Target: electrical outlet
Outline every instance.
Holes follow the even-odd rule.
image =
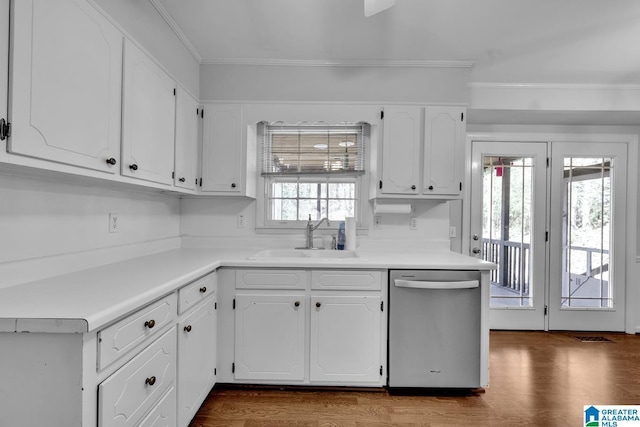
[[[381,227],[381,216],[379,215],[375,215],[374,218],[374,229],[380,229]]]
[[[118,233],[120,229],[121,225],[119,219],[119,214],[117,213],[109,213],[109,232],[112,233]]]
[[[417,222],[417,218],[415,217],[410,217],[410,229],[412,230],[416,230],[418,229]]]
[[[457,235],[457,230],[455,226],[450,226],[449,231],[449,237],[451,238],[455,238]]]
[[[240,228],[245,228],[245,220],[244,215],[238,215],[237,220],[237,227]]]

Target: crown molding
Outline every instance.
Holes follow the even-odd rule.
[[[202,60],[201,56],[193,45],[163,5],[160,0],[148,0],[151,4],[158,12],[178,38],[197,62],[200,64]]]
[[[467,87],[481,89],[532,89],[537,90],[542,89],[563,90],[561,89],[574,90],[640,90],[640,84],[604,84],[560,83],[505,83],[483,82],[470,82]]]
[[[407,67],[430,68],[471,68],[475,63],[472,61],[448,61],[426,60],[422,61],[414,60],[308,60],[286,59],[246,58],[222,58],[218,59],[205,59],[200,62],[203,65],[248,65],[271,66],[289,66],[312,67]]]

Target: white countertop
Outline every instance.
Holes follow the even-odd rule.
[[[449,251],[434,251],[414,252],[369,250],[358,252],[358,257],[338,259],[306,258],[291,258],[249,259],[259,249],[191,249],[183,248],[146,256],[0,289],[0,332],[56,332],[79,333],[93,331],[161,297],[219,267],[226,267],[376,269],[447,269],[486,270],[494,268],[494,264]]]

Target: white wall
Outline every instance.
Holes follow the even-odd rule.
[[[465,68],[385,67],[331,66],[274,66],[236,65],[202,65],[200,71],[200,98],[204,101],[287,101],[318,102],[412,102],[443,104],[467,104],[469,96],[469,90],[467,86],[469,70]]]
[[[248,199],[218,198],[183,198],[181,202],[180,228],[182,235],[192,241],[202,238],[241,238],[258,248],[284,244],[289,246],[304,244],[305,232],[302,227],[298,231],[287,230],[267,232],[256,231],[256,201]],[[360,231],[357,237],[358,244],[370,245],[377,241],[412,241],[419,245],[423,242],[425,250],[430,242],[438,242],[448,247],[449,203],[424,201],[413,203],[414,211],[412,215],[416,217],[418,222],[417,230],[409,230],[409,215],[382,214],[380,229],[374,229],[372,225],[367,232]],[[317,230],[316,236],[325,235],[325,245],[328,246],[330,233],[337,234],[337,224],[329,231]],[[370,225],[374,222],[371,206],[368,202],[365,206],[365,218]],[[238,228],[237,215],[243,215],[245,220],[245,228]],[[291,243],[292,239],[298,243]]]
[[[23,281],[46,276],[51,270],[44,261],[48,259],[69,262],[69,270],[87,268],[85,258],[92,252],[98,257],[110,258],[107,249],[118,251],[128,247],[141,247],[145,244],[165,246],[163,241],[176,240],[180,236],[179,198],[149,193],[123,191],[96,186],[63,183],[31,178],[0,175],[0,287]],[[109,212],[119,213],[121,230],[117,233],[109,233]],[[26,268],[35,261],[42,261],[39,268]],[[57,268],[54,261],[51,268]]]

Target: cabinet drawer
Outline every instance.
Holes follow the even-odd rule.
[[[151,411],[140,423],[137,427],[172,427],[176,426],[176,397],[175,388],[171,387],[170,391],[159,401]]]
[[[137,425],[142,418],[175,383],[176,371],[176,329],[173,327],[148,347],[99,385],[98,389],[99,401],[99,427],[106,427],[119,426],[126,427]],[[175,397],[172,403],[175,407]]]
[[[217,273],[211,273],[199,279],[180,289],[178,295],[178,311],[180,315],[197,304],[205,298],[211,295],[215,295],[217,291]]]
[[[246,270],[236,270],[236,289],[306,289],[308,280],[307,272],[303,270],[294,270],[276,269],[272,270],[264,269],[248,269]]]
[[[341,270],[316,270],[311,272],[311,288],[315,290],[336,290],[340,289],[347,290],[381,290],[383,271],[377,271]]]
[[[165,326],[175,321],[177,300],[175,292],[166,297],[149,305],[99,332],[98,337],[98,369],[103,369],[144,341],[158,332]]]

